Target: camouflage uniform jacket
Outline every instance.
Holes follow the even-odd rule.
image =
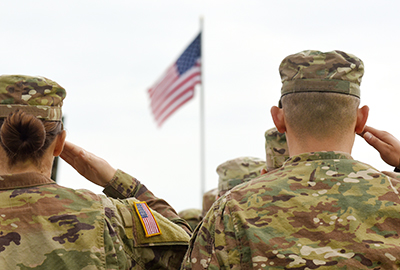
[[[4,270],[49,269],[71,269],[75,270],[104,269],[179,269],[180,264],[187,249],[188,241],[187,225],[166,202],[157,198],[134,178],[118,170],[109,186],[105,188],[105,193],[118,199],[109,198],[103,195],[97,195],[87,190],[76,190],[60,186],[45,176],[37,173],[25,173],[0,176],[0,269]],[[162,235],[146,237],[140,220],[134,206],[137,199],[147,201],[149,206],[160,211],[165,217],[153,210],[154,217],[158,222]]]
[[[291,158],[279,169],[236,187],[216,202],[205,217],[201,226],[197,227],[191,240],[190,246],[181,269],[294,269],[298,270],[319,269],[400,269],[400,216],[399,181],[384,175],[370,166],[352,159],[350,155],[338,152],[316,152],[302,154]]]

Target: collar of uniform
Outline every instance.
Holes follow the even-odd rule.
[[[13,189],[20,188],[29,187],[48,184],[55,184],[55,182],[49,178],[41,174],[33,172],[29,172],[25,173],[14,174],[4,175],[0,175],[0,190]]]
[[[353,159],[349,153],[342,152],[336,151],[328,151],[324,152],[314,152],[304,153],[299,155],[293,156],[287,160],[284,164],[285,165],[308,161],[332,159]]]

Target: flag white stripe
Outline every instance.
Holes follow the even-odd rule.
[[[150,101],[154,102],[152,101],[165,93],[162,92],[167,88],[180,76],[177,75],[179,75],[175,65],[171,66],[167,74],[165,74],[165,75],[159,83],[152,88],[152,97],[151,95],[152,100]]]
[[[185,94],[179,99],[171,105],[168,108],[162,115],[157,118],[157,121],[158,125],[161,125],[166,119],[169,115],[169,113],[173,111],[176,107],[176,109],[183,105],[183,104],[194,96],[194,89],[190,91],[189,91]]]
[[[198,72],[200,74],[201,70],[200,66],[196,65],[190,69],[179,77],[175,67],[176,75],[176,80],[172,82],[172,84],[165,85],[162,92],[157,92],[162,94],[154,96],[151,101],[151,105],[154,109],[154,107],[158,107],[160,102],[162,102],[170,93],[174,91],[174,89],[178,87],[180,83],[184,81],[195,73]]]
[[[170,103],[173,103],[174,99],[176,98],[182,93],[195,84],[199,82],[200,82],[201,77],[199,73],[197,74],[191,74],[195,76],[194,77],[190,79],[177,89],[173,92],[172,92],[170,96],[163,100],[159,102],[158,106],[153,110],[153,113],[156,118],[163,112]]]
[[[159,106],[160,107],[162,103],[165,103],[165,100],[170,100],[170,95],[174,95],[174,92],[179,91],[182,87],[186,87],[185,84],[186,85],[185,81],[189,79],[190,79],[191,76],[198,74],[199,78],[200,76],[200,67],[194,67],[190,69],[184,74],[179,78],[163,92],[163,95],[158,98],[152,99],[155,101],[151,105],[153,113],[156,111],[160,110]],[[183,83],[185,85],[179,85]]]

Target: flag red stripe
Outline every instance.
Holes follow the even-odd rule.
[[[200,76],[200,67],[193,68],[186,73],[181,77],[176,80],[174,84],[164,91],[163,95],[158,98],[153,98],[154,102],[150,104],[153,112],[158,109],[158,107],[163,106],[160,104],[164,103],[174,95],[177,90],[179,93],[180,88],[184,87],[184,88],[188,87],[184,84],[186,84],[195,76]]]
[[[160,127],[174,112],[182,106],[194,96],[192,96],[184,100],[172,110],[167,115],[161,119],[162,120],[157,121],[157,125]]]
[[[192,91],[195,88],[193,87],[189,87],[183,91],[170,102],[169,106],[164,109],[163,111],[156,115],[155,114],[156,120],[163,118],[163,115],[168,114],[170,110],[172,110],[176,105],[174,104],[178,103],[178,105],[181,101],[181,99],[187,96],[188,92]]]
[[[163,91],[172,84],[174,83],[174,81],[178,79],[178,73],[175,65],[174,65],[169,68],[169,69],[160,80],[160,81],[156,83],[153,87],[148,90],[152,92],[150,94],[151,100],[163,94]]]
[[[151,92],[152,90],[153,89],[160,85],[161,83],[165,78],[166,77],[168,77],[170,73],[174,71],[174,68],[175,64],[174,64],[170,66],[159,78],[148,91]]]
[[[152,107],[158,106],[157,105],[159,101],[165,99],[166,96],[170,93],[171,89],[174,89],[176,85],[176,82],[180,79],[177,74],[175,74],[173,80],[169,81],[168,84],[165,84],[162,89],[157,90],[157,92],[153,97],[150,104],[151,104]]]
[[[193,90],[196,84],[200,82],[200,78],[199,74],[193,74],[192,78],[188,78],[188,81],[177,90],[173,93],[175,94],[170,96],[170,99],[164,100],[162,105],[158,106],[155,111],[153,111],[154,116],[156,120],[157,120],[178,100],[186,93],[191,90]]]
[[[175,104],[174,103],[174,107],[170,107],[168,113],[163,115],[156,120],[159,127],[160,126],[165,122],[170,115],[171,115],[178,109],[194,96],[194,89],[192,89],[187,92],[188,93],[189,93],[187,97],[185,96],[184,96],[185,98]]]
[[[192,74],[183,81],[182,80],[178,86],[170,91],[167,95],[163,97],[163,99],[158,101],[155,106],[152,106],[152,110],[155,117],[156,118],[163,112],[167,109],[169,105],[173,103],[176,98],[180,96],[181,93],[185,91],[189,88],[192,87],[199,82],[200,82],[200,74],[201,73],[197,72]]]
[[[160,102],[162,102],[175,92],[183,84],[187,81],[188,77],[191,77],[193,73],[197,73],[196,72],[200,74],[201,70],[200,67],[200,63],[198,62],[197,64],[180,77],[179,78],[176,70],[176,77],[174,81],[175,82],[170,83],[163,88],[161,94],[154,96],[151,101],[151,105],[154,112],[154,107],[158,107]]]
[[[183,85],[181,86],[179,90],[175,91],[169,98],[163,101],[162,102],[153,112],[154,116],[156,119],[162,114],[178,99],[189,89],[193,89],[195,85],[195,84],[200,82],[200,76],[198,75],[192,78]]]

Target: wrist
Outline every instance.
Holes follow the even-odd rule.
[[[114,181],[116,176],[117,170],[113,168],[111,168],[104,173],[104,176],[101,187],[106,187],[110,182]]]

